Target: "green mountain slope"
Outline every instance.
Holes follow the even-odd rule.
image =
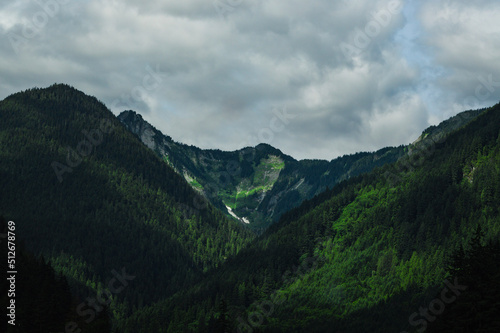
[[[126,332],[140,332],[144,324],[149,332],[214,332],[223,327],[229,327],[232,332],[421,332],[433,323],[436,317],[427,317],[428,309],[444,288],[459,293],[463,288],[460,283],[475,280],[470,276],[458,282],[453,270],[448,270],[447,265],[461,246],[472,255],[479,245],[498,242],[500,234],[500,104],[480,113],[466,126],[446,136],[436,135],[432,144],[413,144],[411,154],[394,165],[386,165],[370,173],[343,182],[282,216],[280,222],[272,226],[267,232],[195,287],[181,291],[171,298],[138,312],[127,320]],[[498,316],[498,300],[490,297],[482,300],[481,309],[491,309],[482,317],[487,328],[481,330],[477,323],[481,318],[470,318],[464,309],[460,310],[461,321],[471,323],[468,332],[496,332],[495,320]],[[471,286],[471,296],[464,297],[466,306],[486,288],[493,295],[498,295],[498,284]],[[491,281],[499,272],[486,261],[477,263],[475,271],[489,272],[484,281]],[[474,233],[480,225],[485,236],[473,246]],[[449,321],[453,313],[442,316]]]
[[[414,144],[408,146],[388,147],[375,152],[346,155],[328,162],[323,160],[305,160],[299,161],[266,144],[246,148],[232,152],[223,152],[219,150],[204,150],[176,142],[170,137],[163,134],[133,111],[124,111],[117,118],[148,147],[154,151],[188,181],[194,189],[200,192],[217,207],[224,211],[229,211],[252,229],[258,231],[263,231],[273,222],[278,220],[282,214],[298,206],[305,200],[310,199],[341,181],[372,170],[385,164],[394,162],[412,152],[416,146],[421,146],[460,127],[476,117],[482,111],[473,111],[465,112],[438,125],[428,128]]]
[[[104,292],[113,276],[119,273],[134,278],[122,292],[112,295],[113,301],[110,306],[115,318],[119,321],[136,309],[167,297],[190,283],[200,280],[207,271],[218,266],[241,249],[252,239],[252,235],[235,222],[228,219],[200,196],[175,172],[125,129],[107,108],[96,99],[65,85],[55,85],[45,89],[33,89],[12,95],[0,102],[0,176],[1,182],[0,215],[16,222],[18,235],[26,244],[28,250],[38,255],[43,254],[59,272],[63,272],[79,296],[86,297]]]

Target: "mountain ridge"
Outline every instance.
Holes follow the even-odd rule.
[[[203,149],[174,141],[170,136],[164,134],[149,123],[138,113],[132,110],[123,111],[117,118],[149,148],[168,163],[196,189],[218,208],[241,221],[246,221],[253,230],[262,231],[278,220],[281,215],[292,208],[299,206],[305,200],[310,199],[341,181],[387,164],[393,163],[430,144],[466,124],[485,110],[464,111],[438,125],[425,129],[420,137],[411,144],[394,147],[386,147],[373,152],[360,152],[335,158],[331,160],[309,159],[297,160],[268,144],[262,143],[254,147],[245,147],[235,151],[222,151],[215,149]],[[260,167],[272,158],[276,158],[274,170],[267,168],[266,172],[271,176],[268,182],[253,182],[253,177]]]

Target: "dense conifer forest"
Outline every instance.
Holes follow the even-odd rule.
[[[97,100],[65,85],[55,85],[47,89],[33,89],[10,96],[0,103],[0,176],[2,180],[2,196],[0,202],[0,215],[16,222],[18,237],[25,242],[27,250],[51,263],[56,272],[65,276],[76,295],[84,299],[105,289],[113,271],[124,270],[137,278],[121,293],[114,295],[110,310],[116,321],[122,320],[136,310],[173,294],[191,282],[201,279],[204,273],[215,268],[244,247],[253,237],[252,233],[230,220],[206,202],[179,176],[128,132],[104,105]]]

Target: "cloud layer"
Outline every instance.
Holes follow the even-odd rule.
[[[161,130],[178,141],[203,147],[232,150],[266,141],[294,157],[331,159],[340,155],[411,142],[426,127],[466,109],[492,105],[500,100],[500,24],[500,2],[483,0],[474,2],[442,0],[433,1],[363,0],[312,0],[307,2],[295,0],[187,0],[182,2],[152,0],[144,4],[128,0],[95,1],[39,0],[30,2],[14,1],[0,5],[0,99],[20,90],[36,86],[44,87],[56,82],[68,83],[102,100],[117,114],[126,109],[135,109]]]

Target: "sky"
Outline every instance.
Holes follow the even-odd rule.
[[[19,91],[34,87],[46,87],[56,83],[66,83],[104,102],[116,115],[125,110],[135,110],[157,128],[177,141],[203,148],[234,150],[265,142],[298,159],[331,159],[342,155],[411,143],[428,127],[465,110],[492,106],[500,101],[500,0],[308,0],[182,0],[119,1],[75,0],[0,0],[0,99]]]

